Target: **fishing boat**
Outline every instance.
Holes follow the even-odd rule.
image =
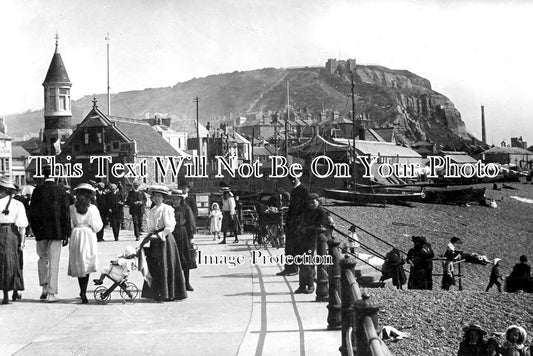
[[[402,204],[406,202],[420,201],[425,197],[424,192],[403,191],[391,192],[384,191],[382,192],[366,192],[353,190],[324,189],[323,192],[325,198],[350,202],[358,205],[377,204]]]

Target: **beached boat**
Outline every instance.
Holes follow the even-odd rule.
[[[424,196],[423,192],[400,191],[396,192],[366,192],[350,190],[324,189],[324,196],[329,199],[333,199],[355,203],[360,205],[373,204],[401,204],[406,202],[421,201]]]

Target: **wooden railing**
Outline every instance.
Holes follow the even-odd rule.
[[[327,241],[329,248],[329,253],[332,257],[334,263],[329,269],[328,330],[341,329],[342,343],[339,349],[342,356],[391,356],[390,352],[379,336],[380,330],[377,317],[379,306],[376,301],[365,294],[362,294],[356,279],[354,268],[356,264],[355,258],[349,255],[343,256],[340,250],[340,241],[332,238]]]

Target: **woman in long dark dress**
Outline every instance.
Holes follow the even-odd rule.
[[[169,189],[163,186],[154,186],[149,189],[154,206],[149,210],[147,218],[148,234],[143,240],[140,246],[141,249],[148,242],[150,242],[150,247],[146,249],[146,257],[148,268],[153,279],[150,284],[145,281],[142,292],[142,297],[146,298],[150,298],[157,302],[183,299],[187,298],[184,274],[182,269],[177,245],[172,235],[175,225],[174,209],[163,202],[165,197],[169,196]]]
[[[175,214],[176,225],[172,234],[177,244],[182,268],[184,273],[187,291],[194,291],[193,287],[190,284],[189,275],[190,269],[194,268],[195,262],[191,259],[190,250],[192,243],[193,235],[196,231],[196,228],[194,214],[190,206],[185,203],[185,198],[181,190],[172,190],[172,199],[171,199]]]
[[[16,189],[12,181],[5,177],[0,177],[0,278],[0,287],[3,291],[3,297],[2,304],[9,304],[9,299],[8,292],[11,290],[24,290],[23,282],[22,269],[19,251],[24,248],[24,242],[25,230],[28,225],[28,222],[23,204],[12,197],[11,192]]]

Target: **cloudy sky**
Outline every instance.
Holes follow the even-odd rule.
[[[383,65],[392,69],[407,69],[430,80],[434,89],[450,98],[461,113],[468,131],[481,138],[480,106],[485,105],[488,141],[496,144],[511,137],[521,135],[533,145],[533,91],[529,87],[533,82],[533,46],[530,37],[533,32],[533,5],[526,1],[412,0],[395,1],[345,0],[112,0],[73,1],[69,0],[2,0],[0,7],[0,25],[3,50],[1,58],[0,114],[43,108],[42,84],[54,50],[55,32],[59,33],[60,50],[73,86],[73,100],[89,94],[106,92],[106,33],[111,37],[111,93],[154,87],[166,87],[192,78],[238,70],[305,65],[323,65],[328,58],[356,58],[358,63]]]

